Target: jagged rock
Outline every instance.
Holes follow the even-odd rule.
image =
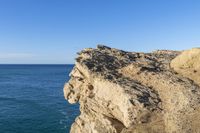
[[[195,73],[197,75],[190,77],[190,73],[185,73],[184,63],[186,56],[191,56],[191,58],[187,58],[187,63],[192,59],[199,62],[200,56],[199,52],[195,53],[193,57],[193,52],[183,52],[163,50],[155,51],[151,53],[147,53],[127,52],[100,45],[95,49],[86,49],[80,52],[74,68],[70,74],[71,78],[64,88],[64,94],[66,99],[71,103],[79,102],[81,114],[76,119],[71,128],[71,133],[200,133],[200,86],[198,74],[199,74],[199,63],[193,63],[188,71]],[[176,64],[179,60],[181,63]]]

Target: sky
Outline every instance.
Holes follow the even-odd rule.
[[[161,49],[182,50],[200,46],[200,0],[0,0],[0,64],[73,64],[77,52],[85,48],[95,48],[97,44],[103,44],[112,47],[129,51],[137,51],[150,52],[154,50]]]

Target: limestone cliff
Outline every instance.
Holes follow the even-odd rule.
[[[200,81],[199,77],[200,71],[200,49],[193,49],[189,51],[180,52],[176,51],[161,50],[148,53],[127,52],[100,45],[95,49],[85,49],[79,53],[75,66],[70,74],[71,78],[68,83],[65,84],[64,91],[65,98],[71,103],[79,102],[81,114],[76,119],[71,128],[71,133],[200,133]]]

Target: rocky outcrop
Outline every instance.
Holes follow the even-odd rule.
[[[198,84],[200,84],[200,48],[193,48],[193,49],[182,52],[182,54],[178,56],[178,57],[173,60],[172,59],[171,66],[172,68],[183,76],[187,77],[194,81]]]
[[[76,119],[71,128],[71,133],[200,133],[200,81],[198,76],[200,71],[199,67],[200,55],[199,49],[194,49],[182,52],[174,51],[161,50],[150,53],[127,52],[100,45],[95,49],[85,49],[79,53],[75,66],[70,74],[71,78],[68,83],[65,84],[64,91],[65,98],[71,103],[75,103],[79,102],[81,114]]]

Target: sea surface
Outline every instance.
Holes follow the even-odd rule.
[[[63,93],[63,87],[65,82],[69,80],[69,74],[73,67],[73,65],[0,65],[0,133],[69,133],[70,125],[74,122],[75,118],[79,113],[79,104],[72,105],[67,102],[64,98]]]

